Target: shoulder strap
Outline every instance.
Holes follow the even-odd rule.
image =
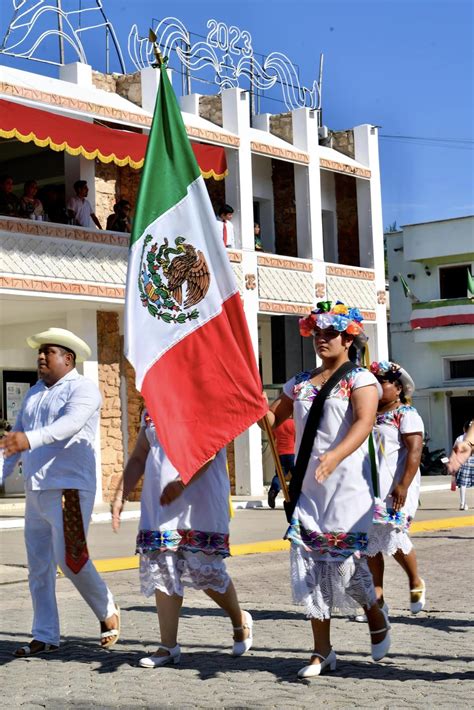
[[[373,491],[374,497],[378,498],[380,493],[379,488],[379,482],[377,465],[375,451],[374,441],[373,437],[373,433],[370,433],[368,439],[368,446],[369,456],[371,468],[371,472]]]
[[[346,362],[338,368],[320,390],[314,400],[310,409],[301,441],[295,466],[295,469],[290,482],[289,489],[290,501],[284,504],[288,521],[291,522],[291,518],[299,496],[313,446],[318,424],[321,417],[325,400],[338,382],[346,375],[357,367],[353,362]]]

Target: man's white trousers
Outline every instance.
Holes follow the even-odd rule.
[[[33,615],[32,638],[45,643],[59,645],[60,637],[59,619],[55,591],[57,565],[71,581],[97,617],[101,621],[113,615],[116,609],[112,594],[89,559],[78,574],[74,574],[65,564],[65,550],[62,508],[62,490],[26,491],[26,493],[25,528],[25,540],[27,552],[29,573],[29,584],[33,605]],[[95,493],[88,491],[80,491],[80,502],[85,534],[88,528],[94,504]]]

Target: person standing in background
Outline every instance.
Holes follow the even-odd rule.
[[[91,203],[87,199],[87,197],[89,190],[86,180],[79,180],[74,183],[75,196],[71,197],[67,204],[67,208],[69,217],[74,220],[74,224],[87,228],[91,227],[91,219],[98,229],[103,229],[93,210]]]
[[[218,221],[221,234],[226,248],[235,248],[235,235],[233,226],[231,222],[234,212],[233,207],[227,204],[222,204],[218,211]]]
[[[459,489],[460,497],[460,510],[467,511],[468,507],[466,500],[466,489],[474,487],[474,453],[472,448],[472,444],[470,444],[471,454],[467,460],[461,465],[456,474],[456,484]],[[467,441],[468,437],[468,432],[470,428],[474,424],[474,420],[465,422],[463,429],[463,434],[456,439],[453,449],[456,450],[457,447]]]
[[[294,471],[295,457],[295,427],[293,417],[286,420],[276,428],[273,432],[275,438],[277,451],[285,478],[290,479]],[[280,482],[277,474],[275,474],[272,480],[268,494],[268,506],[274,510],[276,498],[281,489]]]

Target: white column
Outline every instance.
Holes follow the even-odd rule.
[[[144,68],[140,71],[141,93],[141,100],[142,108],[151,113],[155,112],[154,111],[160,76],[160,70],[154,67],[149,66]]]
[[[194,115],[199,116],[199,100],[201,95],[196,93],[185,95],[179,97],[179,101],[180,107],[182,111]]]
[[[382,297],[385,292],[385,276],[383,230],[382,206],[378,141],[378,128],[365,124],[354,128],[355,159],[369,168],[371,172],[370,180],[357,179],[357,202],[358,212],[361,266],[375,268],[375,284],[377,293]],[[376,304],[376,355],[379,360],[388,358],[388,342],[386,305],[385,302]]]
[[[293,144],[298,148],[308,153],[310,161],[308,166],[295,165],[295,188],[298,242],[298,257],[323,260],[324,251],[323,246],[320,170],[319,159],[318,125],[316,112],[302,108],[292,112],[293,135]]]
[[[235,213],[232,221],[236,235],[236,247],[254,251],[252,162],[251,158],[249,124],[249,97],[248,92],[237,89],[226,89],[222,93],[223,127],[239,136],[240,140],[240,146],[238,150],[226,150],[229,173],[225,180],[226,192],[226,202],[234,208]]]
[[[235,459],[236,493],[242,495],[261,495],[263,491],[263,477],[261,431],[256,423],[234,441]],[[248,288],[244,285],[243,302],[247,323],[257,364],[259,343],[258,332],[258,288]],[[253,251],[243,251],[242,258],[242,266],[244,277],[249,276],[256,278],[253,283],[257,284],[257,254]],[[247,285],[252,286],[252,279],[246,279]]]
[[[98,347],[97,336],[97,318],[95,310],[91,310],[82,309],[68,312],[66,318],[66,328],[74,333],[85,341],[92,350],[90,359],[83,363],[78,365],[78,369],[83,375],[91,380],[99,387]],[[96,498],[96,503],[102,503],[102,481],[101,458],[100,421],[97,429],[95,443],[97,485]]]

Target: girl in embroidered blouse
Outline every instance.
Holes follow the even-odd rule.
[[[112,528],[118,532],[124,502],[136,486],[144,471],[144,481],[141,496],[141,515],[136,549],[140,556],[140,579],[142,592],[147,596],[155,595],[161,638],[160,646],[152,655],[139,659],[139,667],[154,668],[170,663],[179,664],[181,649],[177,642],[178,627],[185,586],[201,589],[230,616],[234,633],[233,656],[240,656],[250,649],[252,642],[252,617],[248,612],[241,610],[233,583],[226,570],[224,559],[229,555],[229,481],[227,473],[225,449],[221,450],[185,486],[161,446],[152,419],[145,412],[135,448],[125,468],[122,482],[112,505]]]
[[[366,611],[372,640],[372,657],[378,661],[388,652],[390,641],[388,620],[377,604],[373,582],[365,557],[368,531],[372,521],[373,497],[367,439],[371,431],[377,408],[380,388],[374,376],[364,368],[355,366],[332,390],[325,401],[315,437],[313,447],[291,523],[286,534],[291,543],[291,582],[295,602],[303,605],[311,623],[314,640],[314,650],[309,663],[297,675],[302,678],[320,675],[326,669],[335,670],[336,656],[330,641],[330,620],[333,611],[352,612],[361,604]],[[290,379],[284,386],[282,395],[270,406],[270,422],[275,428],[293,413],[296,431],[296,453],[299,448],[311,404],[321,388],[341,365],[349,361],[349,349],[357,336],[362,337],[362,316],[357,308],[350,308],[341,303],[322,302],[308,317],[300,320],[300,335],[314,338],[314,348],[323,364],[310,372],[303,372]]]
[[[392,555],[407,574],[410,592],[410,610],[415,615],[425,607],[425,583],[419,575],[415,550],[408,534],[409,528],[418,507],[420,484],[420,465],[424,430],[423,421],[415,408],[407,403],[414,392],[414,383],[409,374],[398,364],[388,361],[372,362],[370,369],[382,386],[383,394],[379,403],[374,431],[375,446],[377,451],[380,492],[380,499],[376,501],[373,526],[369,534],[368,552],[369,556],[369,567],[373,575],[378,602],[388,612],[383,596],[384,554]]]

